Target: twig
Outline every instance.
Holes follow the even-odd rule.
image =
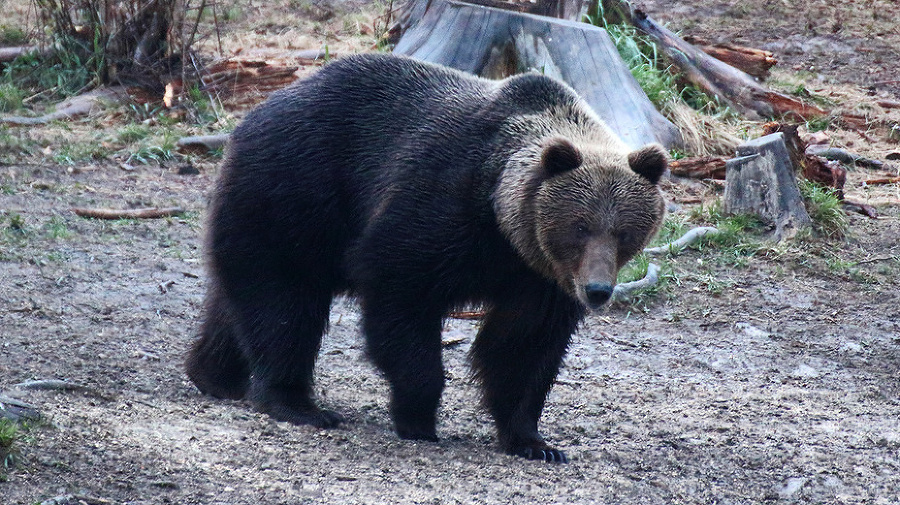
[[[635,292],[646,289],[653,286],[659,282],[659,277],[660,267],[654,263],[650,263],[647,268],[647,272],[644,278],[634,281],[617,285],[613,291],[612,299],[615,301],[622,301],[632,296]]]
[[[889,178],[884,178],[870,179],[865,181],[865,185],[880,185],[889,184],[900,183],[900,177],[887,177]]]
[[[180,207],[173,207],[169,208],[151,208],[129,209],[110,209],[100,208],[96,209],[80,208],[73,208],[72,211],[79,216],[88,218],[114,220],[119,219],[151,219],[177,216],[182,214],[186,211]]]
[[[692,244],[704,236],[711,234],[718,233],[717,229],[713,227],[697,227],[685,233],[681,238],[669,243],[658,247],[646,248],[642,251],[646,254],[677,253],[686,247]]]
[[[34,390],[50,390],[69,391],[88,392],[93,391],[89,388],[80,384],[79,384],[57,379],[47,379],[43,380],[33,380],[20,383],[14,385],[17,389]]]

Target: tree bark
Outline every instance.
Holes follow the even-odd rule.
[[[656,110],[625,65],[605,30],[588,24],[520,13],[446,0],[418,0],[411,6],[409,27],[395,47],[394,53],[444,65],[487,78],[498,79],[530,70],[540,72],[568,83],[620,137],[629,147],[636,148],[656,141],[668,148],[682,144],[678,129]]]
[[[776,64],[777,60],[772,52],[728,43],[715,43],[699,37],[685,35],[684,40],[711,56],[762,81],[768,77],[770,68]]]

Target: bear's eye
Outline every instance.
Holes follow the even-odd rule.
[[[623,230],[616,233],[616,238],[620,244],[626,244],[630,243],[633,237],[633,232]]]
[[[588,236],[590,232],[589,227],[585,224],[578,224],[576,227],[576,233],[577,233],[579,237],[583,238]]]

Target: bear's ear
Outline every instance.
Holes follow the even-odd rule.
[[[668,166],[668,155],[664,148],[658,144],[650,144],[628,154],[628,162],[630,167],[634,172],[643,177],[653,184],[656,185]]]
[[[546,172],[548,176],[553,176],[576,169],[582,164],[583,160],[581,153],[571,142],[564,138],[557,137],[550,140],[545,144],[541,157],[541,166]]]

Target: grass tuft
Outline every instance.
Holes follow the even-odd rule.
[[[841,203],[834,189],[830,188],[803,179],[797,182],[811,219],[817,232],[829,238],[841,238],[845,236],[848,230],[848,220],[842,208]]]

